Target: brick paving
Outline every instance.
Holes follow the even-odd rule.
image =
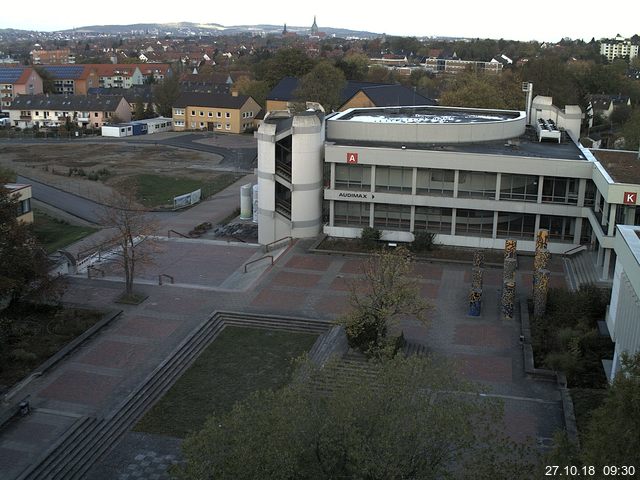
[[[137,285],[136,289],[149,296],[140,306],[122,306],[124,313],[101,333],[85,344],[44,377],[33,382],[29,387],[35,407],[105,416],[152,371],[183,338],[217,309],[291,315],[313,318],[335,318],[349,309],[349,285],[354,283],[359,291],[366,291],[366,284],[359,277],[364,261],[362,257],[315,255],[305,252],[311,242],[299,241],[249,287],[237,291],[205,290],[199,286],[216,287],[240,270],[242,266],[258,250],[242,246],[177,242],[167,242],[168,250],[160,255],[155,267],[144,274],[151,278],[159,271],[173,272],[188,287]],[[471,266],[424,262],[416,265],[412,274],[421,293],[433,306],[428,328],[408,318],[399,322],[407,340],[424,345],[430,351],[447,356],[454,361],[465,378],[479,383],[484,392],[505,400],[505,423],[508,433],[515,439],[531,437],[545,442],[562,423],[559,395],[554,386],[525,379],[519,342],[519,323],[501,321],[499,307],[502,270],[486,269],[482,316],[477,318],[469,317],[467,300]],[[166,467],[180,458],[175,439],[141,438],[129,432],[121,445],[95,466],[89,478],[100,480],[109,478],[138,479],[166,478]],[[74,278],[65,297],[66,301],[102,308],[114,309],[113,301],[123,290],[119,282]],[[33,443],[31,452],[28,443],[10,442],[14,437],[28,440],[29,436],[18,432],[22,423],[29,432],[28,422],[21,421],[0,434],[0,468],[14,455],[16,445],[21,445],[21,457],[7,478],[11,478],[44,448],[41,443]],[[530,289],[530,274],[524,261],[517,275],[517,290]],[[563,283],[564,277],[553,269],[552,285]]]

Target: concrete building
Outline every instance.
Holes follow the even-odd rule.
[[[31,207],[32,189],[31,185],[23,184],[5,184],[4,186],[18,203],[17,216],[18,220],[25,223],[33,223],[34,219],[33,211]]]
[[[22,128],[30,128],[34,126],[43,127],[54,127],[66,124],[68,120],[80,127],[99,128],[106,123],[111,123],[116,118],[126,122],[131,121],[131,112],[128,104],[123,96],[98,96],[74,95],[46,95],[22,95],[15,98],[9,110],[11,125]]]
[[[15,67],[0,67],[0,111],[6,110],[10,107],[13,100],[17,95],[34,95],[43,93],[43,84],[42,79],[35,69],[30,67],[19,66]]]
[[[617,258],[615,268],[611,298],[607,313],[606,322],[612,340],[615,344],[614,356],[610,366],[605,361],[605,368],[611,380],[620,371],[622,354],[625,352],[632,355],[640,350],[640,226],[618,225],[614,245]]]
[[[263,243],[274,237],[313,235],[318,229],[316,222],[317,206],[315,194],[319,184],[324,185],[322,231],[330,236],[357,238],[366,225],[381,230],[383,241],[412,242],[414,231],[425,230],[437,234],[436,242],[447,245],[474,248],[502,249],[506,238],[518,239],[518,250],[534,252],[535,232],[542,227],[550,231],[550,252],[562,253],[581,246],[595,252],[593,257],[600,280],[610,279],[615,259],[614,248],[615,224],[640,224],[640,209],[636,208],[640,185],[640,170],[635,152],[617,153],[613,156],[609,151],[590,151],[578,143],[581,112],[578,106],[554,107],[548,97],[536,97],[532,105],[530,126],[525,112],[444,107],[358,108],[328,116],[323,130],[316,122],[323,122],[317,114],[305,113],[304,121],[315,118],[313,127],[296,128],[301,119],[281,112],[268,114],[258,132],[260,208],[259,241]],[[299,169],[306,174],[298,181],[291,174]],[[307,205],[300,205],[301,198],[315,198]]]
[[[504,66],[503,63],[496,60],[488,61],[478,61],[462,60],[456,56],[447,58],[439,57],[426,57],[421,60],[420,65],[429,72],[436,74],[455,74],[462,73],[469,70],[476,72],[497,74],[502,72]]]
[[[31,60],[32,64],[38,65],[43,64],[75,64],[75,55],[71,53],[70,49],[66,48],[65,49],[49,50],[36,49],[30,52]]]
[[[600,41],[600,54],[606,57],[609,61],[613,61],[616,58],[628,58],[629,61],[638,56],[639,49],[639,45],[632,43],[630,39],[623,38],[619,35],[614,39],[604,39]]]
[[[194,130],[205,130],[239,134],[253,129],[255,117],[261,109],[259,105],[252,97],[243,95],[233,95],[198,93],[182,93],[173,106],[173,126],[175,131]]]

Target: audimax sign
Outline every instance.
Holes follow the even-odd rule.
[[[339,192],[337,197],[348,198],[349,198],[369,199],[369,193],[365,193],[359,192],[358,193],[352,192]],[[370,197],[373,198],[373,195]]]

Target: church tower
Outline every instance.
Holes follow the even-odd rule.
[[[311,27],[311,30],[310,35],[313,36],[318,36],[319,31],[316,20],[316,16],[314,14],[314,18],[313,23]]]

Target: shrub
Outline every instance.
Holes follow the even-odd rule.
[[[364,245],[368,247],[374,247],[381,237],[381,231],[375,228],[371,227],[366,227],[362,229],[361,240]]]
[[[37,358],[36,354],[27,351],[23,349],[15,349],[10,352],[11,358],[16,361],[27,362],[36,360]]]
[[[414,233],[414,240],[411,245],[411,249],[415,252],[424,252],[433,250],[435,246],[435,234],[422,230]]]

